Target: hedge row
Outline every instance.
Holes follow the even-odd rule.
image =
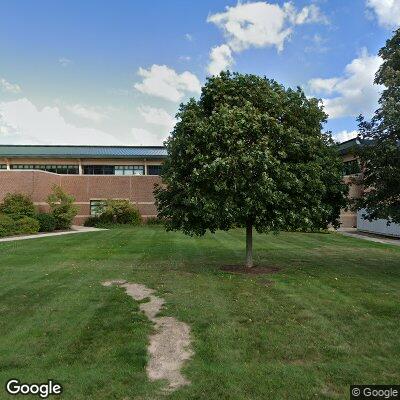
[[[33,217],[24,216],[16,220],[13,219],[9,216],[5,214],[0,214],[0,237],[10,236],[14,235],[25,234],[33,234],[39,232],[40,226],[39,221]]]

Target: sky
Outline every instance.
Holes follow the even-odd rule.
[[[226,69],[243,73],[251,73],[275,79],[287,87],[302,87],[307,95],[321,98],[329,118],[324,130],[329,130],[338,141],[350,139],[357,134],[356,117],[360,114],[370,117],[376,108],[381,88],[373,84],[374,75],[381,62],[377,53],[400,24],[400,0],[294,0],[290,1],[166,0],[89,0],[85,1],[67,0],[2,0],[2,21],[0,25],[0,144],[77,144],[100,145],[161,145],[173,128],[179,104],[199,95],[207,77]]]

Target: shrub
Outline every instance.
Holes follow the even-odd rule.
[[[164,219],[157,217],[150,217],[146,219],[146,224],[149,225],[161,225],[165,223]]]
[[[36,215],[36,219],[38,220],[40,226],[39,231],[42,232],[51,232],[55,230],[56,226],[56,221],[53,215],[48,213],[40,213]]]
[[[105,223],[107,222],[111,223],[122,224],[139,225],[141,222],[141,217],[139,211],[134,207],[132,203],[127,200],[107,200],[104,210],[99,216],[100,220]]]
[[[33,203],[29,196],[21,193],[10,193],[5,196],[3,201],[0,205],[0,213],[3,213],[15,220],[17,220],[23,217],[29,217],[34,218],[35,214],[35,208]]]
[[[114,222],[110,222],[110,221],[109,217],[105,218],[104,217],[104,216],[99,215],[97,216],[92,216],[87,219],[84,223],[84,226],[88,227],[107,228],[107,229],[112,228],[116,226],[120,226],[120,224]]]
[[[87,227],[96,227],[97,221],[98,221],[98,217],[96,216],[89,216],[84,222],[84,226]]]
[[[14,234],[15,234],[15,223],[13,219],[7,215],[5,214],[0,214],[0,237],[10,236]]]
[[[38,220],[35,219],[31,217],[30,217],[25,216],[15,221],[15,233],[18,234],[33,234],[39,232],[40,225]]]
[[[99,227],[101,224],[102,223],[100,217],[98,216],[91,216],[87,218],[84,223],[84,226],[89,227]]]
[[[56,229],[68,229],[72,226],[72,222],[77,213],[77,207],[73,204],[75,200],[73,196],[66,194],[60,186],[54,185],[53,187],[53,191],[48,197],[47,201],[50,207],[52,216],[54,217],[56,224]]]

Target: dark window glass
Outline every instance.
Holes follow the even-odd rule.
[[[144,175],[144,165],[128,165],[124,166],[115,166],[115,175],[131,175],[129,176],[136,175]]]
[[[108,165],[104,166],[104,174],[109,175],[114,175],[115,173],[115,167],[113,166],[106,166]]]
[[[90,215],[94,216],[97,215],[101,214],[105,206],[106,202],[105,200],[90,200]]]
[[[66,173],[71,174],[79,174],[79,166],[75,165],[72,165],[68,166],[68,172]]]
[[[162,165],[148,165],[147,167],[148,171],[148,175],[160,175],[162,170]]]
[[[84,166],[83,169],[84,174],[99,175],[114,175],[115,173],[115,167],[110,165],[90,165],[88,166]]]
[[[35,164],[37,165],[19,164],[13,164],[12,166],[11,164],[11,169],[24,170],[39,170],[60,174],[78,174],[79,172],[79,167],[76,165],[43,165]]]
[[[104,166],[96,165],[97,166],[93,166],[93,174],[98,175],[103,175],[104,173]]]
[[[358,161],[359,160],[350,160],[352,161],[348,161],[344,162],[343,167],[343,175],[351,175],[358,174],[361,172],[360,165]]]
[[[66,165],[61,165],[57,166],[56,170],[58,174],[67,174],[68,170],[68,166]]]
[[[83,173],[86,174],[93,174],[92,166],[83,166]]]
[[[0,169],[7,169],[7,165],[5,164],[0,164]]]
[[[132,165],[122,166],[100,165],[91,165],[83,167],[84,174],[105,175],[120,175],[118,176],[127,175],[144,175],[144,165]]]

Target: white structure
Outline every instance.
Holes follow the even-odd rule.
[[[359,210],[357,213],[357,228],[359,231],[397,237],[400,237],[400,224],[393,224],[387,225],[387,220],[383,219],[380,219],[370,222],[367,220],[363,219],[362,215],[365,213],[365,210]]]

